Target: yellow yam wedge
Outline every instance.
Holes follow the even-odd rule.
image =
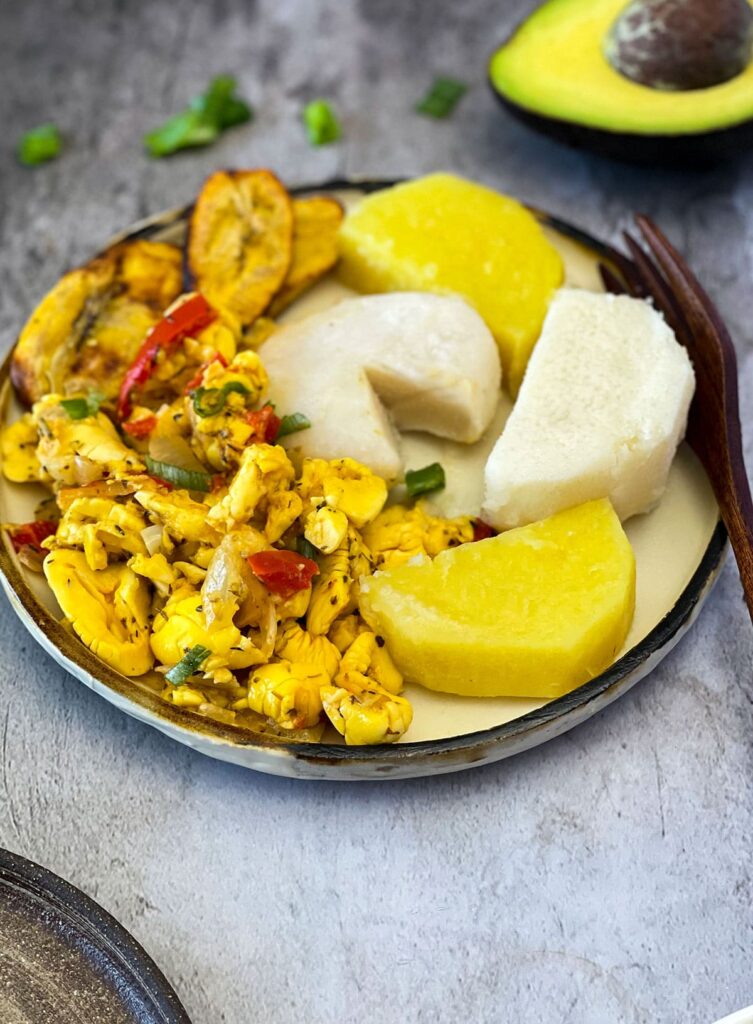
[[[517,393],[530,354],[539,335],[550,297],[563,280],[562,260],[531,213],[516,201],[477,184],[449,174],[437,173],[378,192],[362,200],[346,217],[340,232],[340,276],[346,284],[362,292],[419,291],[459,294],[474,306],[494,335],[499,347],[504,371],[503,382],[513,396]]]
[[[190,221],[187,253],[189,269],[196,283],[196,287],[215,308],[234,317],[246,328],[264,311],[286,277],[291,264],[293,223],[293,206],[286,189],[271,171],[259,169],[244,171],[218,171],[207,179],[196,201]]]
[[[635,596],[635,564],[632,550],[610,503],[605,499],[578,506],[539,522],[486,540],[443,551],[432,561],[403,565],[361,580],[360,610],[373,630],[385,638],[390,654],[406,679],[436,690],[471,696],[501,696],[555,699],[599,674],[611,664],[624,642],[633,617]]]

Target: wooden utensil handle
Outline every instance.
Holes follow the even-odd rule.
[[[730,452],[730,459],[724,459],[722,464],[718,466],[717,472],[711,472],[710,476],[720,478],[712,480],[720,508],[721,514],[729,535],[730,541],[737,563],[747,606],[753,622],[753,503],[741,453],[736,460]]]

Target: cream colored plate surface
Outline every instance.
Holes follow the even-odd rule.
[[[708,480],[692,452],[683,444],[672,468],[667,491],[659,507],[648,515],[635,518],[625,525],[637,560],[637,597],[635,618],[625,650],[634,649],[673,608],[701,563],[718,525],[718,511]],[[485,460],[509,412],[509,401],[503,395],[495,422],[482,440],[471,447],[417,434],[402,436],[407,467],[418,467],[438,459],[446,469],[447,489],[434,501],[438,510],[446,514],[477,513],[480,504],[482,471]],[[415,718],[407,739],[407,745],[491,729],[543,706],[544,702],[498,698],[480,699],[453,697],[409,685],[407,693],[415,707]],[[547,233],[562,254],[566,264],[567,283],[596,290],[600,288],[595,255],[590,250],[547,227]],[[210,753],[256,767],[285,774],[322,775],[330,772],[291,769],[276,752],[267,765],[237,750],[219,750],[216,743],[199,743],[195,734],[154,722],[171,734]],[[11,484],[0,479],[0,521],[22,522],[32,518],[35,505],[43,495],[42,489]],[[287,313],[287,319],[298,319],[351,293],[332,277],[305,296]],[[53,598],[40,576],[21,570],[34,593],[47,608],[59,615]],[[6,381],[2,398],[6,423],[19,413]],[[339,192],[348,205],[358,200],[358,191]],[[176,240],[176,228],[154,237]],[[451,770],[465,765],[457,763],[436,770]],[[671,636],[665,644],[665,654],[674,643]],[[382,747],[382,763],[391,760]],[[104,685],[100,691],[107,697],[110,691]],[[121,706],[125,705],[121,695],[115,700]],[[417,774],[402,769],[395,774]],[[652,652],[651,664],[660,659]]]

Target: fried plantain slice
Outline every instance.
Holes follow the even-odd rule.
[[[266,308],[286,277],[292,258],[293,209],[288,192],[271,171],[259,169],[244,171],[218,171],[207,179],[196,201],[190,221],[187,254],[188,268],[197,288],[216,309],[233,315],[247,328]]]
[[[272,300],[266,315],[273,318],[277,317],[300,295],[331,269],[337,261],[338,253],[337,239],[344,212],[339,202],[332,197],[320,195],[293,200],[294,225],[293,232],[293,248],[291,265],[280,289]]]
[[[72,394],[96,390],[108,398],[117,395],[121,376],[132,361],[148,330],[160,319],[162,312],[181,292],[181,252],[175,246],[143,240],[118,243],[83,266],[65,274],[42,300],[23,328],[12,357],[11,378],[20,400],[29,406],[47,393]]]

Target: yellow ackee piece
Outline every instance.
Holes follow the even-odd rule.
[[[226,368],[218,361],[211,361],[201,375],[199,398],[200,409],[202,393],[206,402],[213,389],[217,392],[230,385],[245,389],[244,392],[229,390],[221,409],[216,414],[203,416],[196,411],[194,401],[195,391],[184,398],[184,407],[191,430],[191,445],[196,456],[203,462],[220,471],[237,468],[242,452],[253,438],[253,428],[247,418],[247,412],[256,406],[268,384],[268,377],[258,355],[251,351],[241,351]]]
[[[351,614],[338,619],[333,623],[327,635],[328,639],[332,642],[340,653],[344,653],[362,631],[368,628],[363,622],[358,614]]]
[[[343,512],[325,505],[318,509],[313,510],[307,515],[304,525],[304,537],[322,553],[329,554],[341,546],[347,534],[348,528],[348,520]]]
[[[398,695],[403,685],[402,676],[395,667],[386,649],[383,639],[367,629],[358,634],[342,657],[339,670],[333,684],[322,689],[321,694],[325,713],[349,745],[395,742],[407,730],[412,720],[412,708],[408,700]]]
[[[329,676],[308,664],[292,663],[286,660],[261,666],[250,675],[248,690],[248,708],[270,718],[284,729],[300,729],[313,726],[318,722],[322,708],[320,690],[329,683]]]
[[[387,485],[385,481],[355,459],[343,458],[329,461],[322,459],[308,458],[303,461],[302,474],[297,489],[302,498],[316,505],[322,503],[343,513],[353,526],[360,529],[377,516],[383,507],[387,497]]]
[[[419,503],[412,508],[401,505],[394,505],[384,511],[371,523],[364,528],[363,537],[373,556],[375,569],[390,568],[403,564],[418,555],[434,557],[441,551],[473,540],[473,523],[469,516],[447,519],[429,515]]]
[[[171,535],[179,541],[214,542],[219,540],[216,533],[207,521],[210,509],[206,504],[193,500],[187,493],[176,490],[168,492],[156,489],[145,488],[136,492],[134,496],[139,503],[152,514],[154,521],[162,524]]]
[[[265,444],[251,444],[243,452],[238,470],[230,485],[228,492],[209,512],[209,520],[212,524],[231,526],[237,523],[244,523],[249,520],[262,500],[281,490],[287,489],[294,478],[295,471],[284,449],[280,446]]]
[[[199,593],[187,586],[175,592],[155,618],[151,640],[151,647],[157,660],[163,665],[172,666],[178,663],[188,650],[197,645],[207,647],[212,653],[202,666],[202,670],[210,673],[223,668],[240,669],[261,663],[263,657],[250,638],[243,636],[231,620],[235,605],[229,603],[228,614],[217,618],[208,626]]]
[[[47,555],[44,564],[45,576],[65,616],[85,645],[107,664],[128,676],[138,676],[151,669],[153,661],[149,643],[149,624],[150,598],[148,584],[123,563],[99,570],[91,570],[82,551],[59,549]]]
[[[80,497],[73,500],[62,516],[55,537],[54,546],[82,546],[90,569],[105,569],[110,553],[146,554],[146,548],[140,531],[147,525],[140,508],[133,502],[123,504],[106,497]],[[53,546],[49,540],[46,546]]]
[[[292,662],[308,664],[323,672],[331,679],[336,675],[340,662],[340,653],[334,644],[324,636],[315,636],[303,629],[294,619],[284,624],[278,633],[275,648],[276,654],[281,658]]]
[[[369,680],[373,680],[389,692],[395,694],[400,693],[403,688],[403,679],[389,655],[383,638],[368,630],[363,630],[353,641],[342,657],[338,681],[347,687],[351,683],[356,682],[360,685],[367,685]]]
[[[516,395],[530,354],[538,337],[550,297],[563,280],[563,265],[559,254],[547,240],[533,215],[515,200],[480,185],[449,174],[437,173],[366,196],[346,217],[340,232],[340,275],[346,284],[364,292],[417,291],[459,294],[471,304],[485,320],[499,345],[506,387]]]
[[[177,572],[162,553],[157,553],[151,556],[140,554],[134,555],[128,562],[129,567],[138,575],[150,580],[154,585],[157,593],[165,597],[169,595],[170,589],[177,581]]]
[[[319,562],[320,572],[314,577],[306,624],[308,631],[315,635],[326,634],[337,618],[357,609],[359,578],[371,572],[371,555],[358,531],[351,527],[340,548],[332,553],[321,558]]]
[[[61,405],[62,395],[50,393],[34,405],[32,415],[40,434],[37,454],[43,473],[49,475],[55,483],[63,485],[82,485],[106,477],[118,479],[144,471],[144,464],[135,452],[121,441],[113,424],[103,412],[77,420],[71,418]]]
[[[360,611],[371,627],[385,638],[394,662],[407,679],[432,689],[473,696],[559,697],[597,675],[611,664],[624,642],[633,616],[635,597],[635,562],[631,546],[609,501],[599,500],[570,509],[537,523],[440,553],[434,560],[381,572],[361,582]]]

